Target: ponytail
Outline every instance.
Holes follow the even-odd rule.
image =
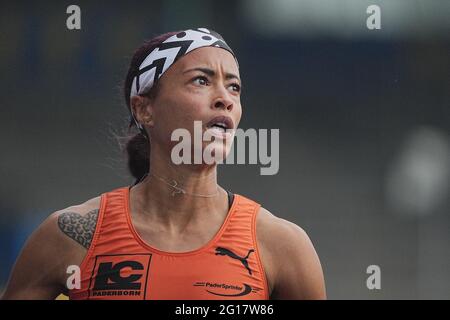
[[[127,141],[126,146],[127,157],[128,159],[127,163],[128,169],[133,177],[139,182],[149,171],[150,159],[150,144],[148,139],[142,133],[138,133],[133,136]]]

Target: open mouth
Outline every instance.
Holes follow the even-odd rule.
[[[218,132],[225,132],[229,129],[234,129],[234,123],[232,119],[230,117],[226,116],[217,116],[212,119],[208,122],[206,126],[209,130],[209,128],[216,130]]]
[[[225,133],[228,128],[227,127],[224,123],[215,123],[217,124],[213,124],[213,125],[207,128],[211,129],[216,130],[216,131]]]

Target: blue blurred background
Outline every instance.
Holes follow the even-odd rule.
[[[243,113],[240,128],[280,128],[280,170],[276,176],[261,176],[259,165],[222,165],[219,169],[219,181],[223,187],[256,200],[276,215],[295,222],[308,232],[321,259],[325,275],[328,297],[332,299],[450,299],[450,18],[450,1],[444,0],[346,0],[140,1],[131,0],[100,2],[86,1],[30,2],[0,2],[0,146],[0,291],[25,240],[36,226],[52,212],[84,201],[102,193],[133,182],[113,134],[122,131],[129,122],[121,88],[132,52],[144,41],[160,33],[194,27],[208,27],[222,34],[238,56],[244,88],[242,99]],[[66,9],[71,3],[81,7],[81,30],[68,30]],[[368,30],[366,8],[375,3],[381,8],[381,30]],[[366,267],[377,264],[381,269],[381,290],[368,290]]]

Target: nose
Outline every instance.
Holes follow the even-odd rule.
[[[234,105],[234,101],[230,98],[228,93],[225,89],[221,89],[217,94],[216,98],[213,101],[212,105],[214,109],[218,108],[225,109],[229,111],[233,110]]]

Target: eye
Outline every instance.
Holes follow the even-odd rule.
[[[194,83],[202,86],[204,85],[208,85],[208,79],[204,76],[198,76],[193,79],[193,81]]]
[[[234,92],[239,92],[237,93],[241,92],[241,87],[238,83],[234,83],[230,85],[230,86]]]

